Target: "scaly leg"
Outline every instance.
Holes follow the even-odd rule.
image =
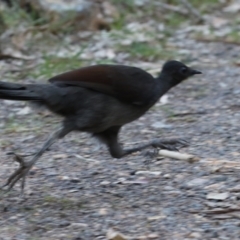
[[[8,186],[8,191],[11,190],[14,185],[21,179],[22,179],[21,188],[22,194],[24,189],[25,184],[25,180],[27,175],[29,171],[32,167],[42,155],[57,139],[62,138],[70,132],[72,130],[62,127],[53,133],[44,144],[41,149],[37,152],[31,160],[27,162],[24,162],[23,158],[15,154],[15,161],[19,162],[20,166],[19,167],[8,179],[6,183],[6,184],[3,185],[2,188]]]
[[[114,126],[102,132],[95,134],[95,136],[99,138],[108,146],[111,156],[115,158],[121,158],[125,156],[135,152],[140,151],[149,147],[166,149],[175,151],[179,150],[175,147],[178,145],[183,146],[187,146],[188,144],[186,140],[182,139],[158,139],[152,140],[134,147],[124,149],[118,141],[118,134],[120,130],[120,126]]]

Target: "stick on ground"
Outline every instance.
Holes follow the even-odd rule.
[[[173,158],[175,159],[187,161],[191,163],[195,162],[199,160],[199,158],[193,155],[177,152],[166,150],[160,150],[159,153],[159,155],[166,157]]]

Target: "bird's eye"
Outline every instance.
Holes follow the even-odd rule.
[[[182,74],[186,74],[187,72],[187,68],[185,67],[181,67],[180,72]]]

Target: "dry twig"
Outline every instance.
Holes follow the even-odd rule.
[[[166,157],[173,158],[175,159],[187,161],[191,163],[195,162],[199,160],[199,158],[193,155],[177,152],[175,152],[167,150],[160,150],[159,153],[159,155]]]

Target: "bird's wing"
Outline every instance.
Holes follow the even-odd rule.
[[[153,77],[149,74],[143,70],[138,68],[120,65],[96,65],[94,66],[86,67],[68,72],[61,74],[50,79],[49,80],[52,84],[56,84],[63,87],[68,86],[78,86],[96,91],[105,94],[110,95],[120,100],[131,104],[142,105],[146,105],[151,98],[153,94],[153,90],[155,81]]]

